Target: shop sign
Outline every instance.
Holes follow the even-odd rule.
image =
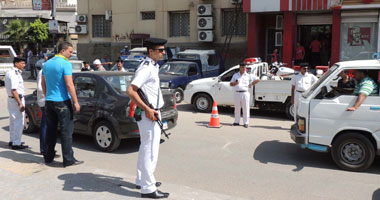
[[[51,10],[51,0],[32,0],[32,4],[33,10]]]
[[[364,46],[364,41],[368,41],[366,42],[370,43],[371,32],[371,28],[369,27],[359,27],[355,26],[348,29],[348,41],[347,41],[350,45],[351,46]]]

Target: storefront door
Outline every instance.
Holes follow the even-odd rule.
[[[305,56],[303,61],[309,63],[310,65],[314,65],[319,66],[317,65],[328,66],[331,54],[331,31],[332,25],[299,25],[297,29],[297,41],[304,47],[305,51]],[[317,54],[316,50],[319,48],[314,47],[314,51],[312,50],[313,46],[319,46],[316,44],[321,44]]]

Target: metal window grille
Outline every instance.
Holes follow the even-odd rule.
[[[170,23],[170,37],[190,36],[190,13],[188,12],[171,12],[169,13],[170,17],[169,16]]]
[[[229,35],[231,34],[237,36],[245,36],[246,34],[246,14],[241,10],[227,9],[229,10],[223,10],[222,35],[224,36]],[[236,15],[236,19],[235,21],[235,17]]]
[[[111,21],[105,20],[105,15],[93,15],[92,18],[92,27],[93,37],[111,37]]]
[[[141,12],[142,21],[143,20],[154,20],[155,18],[155,12],[153,11],[151,12]]]

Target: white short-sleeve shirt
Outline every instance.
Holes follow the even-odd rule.
[[[12,97],[12,90],[15,89],[19,95],[24,95],[24,82],[22,76],[22,71],[14,67],[6,73],[5,80],[5,85],[8,96]]]
[[[152,60],[151,58],[147,57],[140,65],[137,69],[135,73],[135,76],[131,84],[136,86],[142,90],[146,96],[148,100],[153,106],[156,109],[162,108],[164,104],[162,93],[160,89],[160,82],[158,74],[159,72],[159,65]],[[158,105],[157,107],[157,103],[158,101]]]
[[[295,86],[295,90],[299,92],[303,92],[310,88],[313,84],[317,82],[318,78],[312,74],[310,74],[306,72],[305,75],[302,75],[302,73],[297,73],[299,74],[294,75],[291,81],[292,85]]]
[[[243,73],[245,74],[241,74],[240,72],[238,72],[234,74],[230,82],[232,83],[238,80],[239,84],[235,86],[234,87],[234,91],[248,91],[248,85],[253,82],[257,80],[257,77],[253,74],[249,74],[246,72]]]

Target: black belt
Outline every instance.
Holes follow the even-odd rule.
[[[304,91],[295,90],[298,91],[296,92],[303,93]]]
[[[20,99],[24,97],[23,95],[19,95],[19,97]],[[15,98],[13,96],[9,96],[9,98]]]
[[[246,91],[235,91],[238,92],[248,92]]]

